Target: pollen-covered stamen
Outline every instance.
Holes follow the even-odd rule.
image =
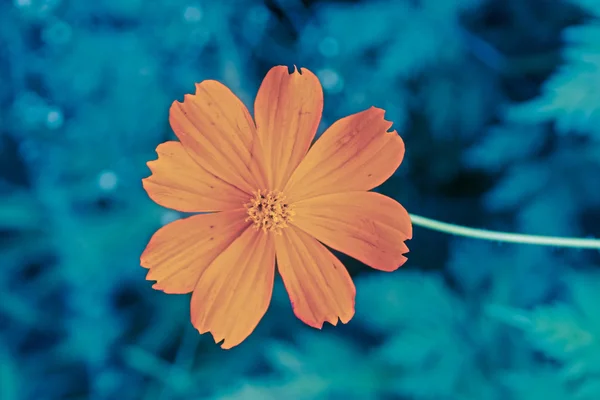
[[[292,221],[292,216],[295,214],[291,206],[285,202],[285,197],[282,193],[278,191],[258,190],[251,199],[249,203],[245,204],[248,215],[247,221],[252,221],[256,229],[261,229],[265,232],[271,231],[279,234],[283,228],[287,227],[288,222]]]

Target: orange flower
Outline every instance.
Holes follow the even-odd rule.
[[[297,317],[312,327],[321,328],[325,320],[336,326],[338,318],[345,324],[354,316],[355,287],[346,269],[325,245],[349,255],[378,270],[393,271],[405,262],[408,249],[403,241],[412,237],[412,227],[407,211],[393,199],[369,190],[383,183],[399,167],[404,155],[404,143],[395,131],[387,132],[393,123],[384,120],[384,111],[375,107],[337,120],[311,148],[322,114],[323,94],[319,79],[306,68],[290,73],[285,65],[270,69],[261,85],[254,104],[254,120],[244,105],[227,87],[216,81],[208,80],[197,84],[195,95],[185,95],[183,103],[175,101],[170,109],[170,123],[179,141],[170,141],[157,146],[158,159],[148,163],[153,175],[143,180],[143,185],[151,199],[162,206],[181,211],[206,213],[175,221],[161,228],[153,235],[141,257],[142,266],[149,269],[147,279],[156,281],[153,288],[169,293],[193,293],[191,300],[191,322],[201,334],[210,331],[217,343],[223,340],[222,348],[235,347],[251,334],[267,310],[272,296],[276,262]]]

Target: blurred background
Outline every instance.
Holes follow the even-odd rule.
[[[411,213],[468,226],[542,235],[600,236],[600,0],[374,0],[354,1],[286,0],[224,1],[180,0],[0,0],[0,400],[110,399],[371,400],[600,400],[600,253],[588,250],[568,250],[458,238],[415,227],[408,263],[394,273],[377,272],[341,255],[357,284],[357,314],[349,324],[317,331],[296,320],[279,279],[270,310],[251,337],[233,350],[222,351],[207,334],[200,337],[189,321],[189,295],[169,295],[153,290],[138,259],[148,240],[159,227],[183,216],[154,204],[143,191],[140,180],[150,174],[145,162],[156,158],[155,146],[174,137],[168,125],[168,107],[205,78],[223,81],[251,107],[259,83],[272,65],[299,65],[318,73],[325,90],[325,110],[320,132],[338,118],[375,106],[382,107],[407,144],[407,157],[395,175],[378,190],[399,200]]]

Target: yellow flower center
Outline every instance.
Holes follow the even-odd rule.
[[[285,197],[282,192],[263,190],[258,190],[245,206],[248,214],[246,221],[252,221],[256,229],[261,229],[265,232],[274,232],[281,235],[281,230],[287,226],[288,222],[292,221],[292,216],[295,214],[291,206],[285,202]]]

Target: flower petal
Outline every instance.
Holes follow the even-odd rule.
[[[241,233],[250,223],[245,222],[246,214],[245,210],[235,210],[211,214],[197,215],[171,222],[158,230],[150,240],[140,259],[142,266],[149,269],[146,279],[158,281],[153,285],[154,289],[161,290],[167,293],[176,293],[181,294],[191,292],[200,276],[216,257],[226,249]]]
[[[152,200],[162,206],[184,212],[201,212],[220,211],[240,208],[248,199],[248,194],[218,178],[194,162],[184,149],[180,142],[170,141],[161,144],[156,148],[158,159],[147,163],[152,172],[151,176],[142,180],[144,188]]]
[[[246,107],[227,87],[216,81],[206,80],[196,85],[196,95],[184,95],[184,102],[174,102],[170,109],[170,123],[175,133],[193,160],[215,176],[247,193],[251,193],[258,188],[266,188],[266,180],[263,167],[261,166],[262,152],[254,123]]]
[[[294,66],[294,72],[290,74],[287,66],[275,66],[268,72],[259,89],[255,102],[254,110],[257,129],[265,154],[265,162],[271,188],[281,190],[294,170],[305,156],[316,133],[321,118],[323,107],[323,93],[321,85],[317,77],[307,69],[301,68],[299,73]]]
[[[384,110],[372,106],[370,109],[348,116],[337,121],[323,133],[294,172],[284,190],[289,201],[296,201],[324,194],[363,190],[369,190],[381,184],[394,173],[402,161],[405,150],[404,143],[396,131],[387,132],[393,123],[384,120]]]
[[[339,318],[343,323],[347,323],[354,315],[355,296],[356,290],[351,278],[343,264],[328,250],[315,239],[299,229],[291,226],[283,230],[281,235],[275,237],[277,260],[277,266],[289,295],[295,315],[309,326],[320,329],[325,320],[335,326]]]
[[[369,192],[347,192],[316,197],[295,203],[295,213],[293,224],[303,230],[331,248],[344,253],[356,259],[373,268],[385,271],[394,271],[405,262],[406,258],[403,254],[409,251],[404,242],[412,237],[412,226],[410,218],[406,210],[396,201],[379,193]]]
[[[192,323],[201,334],[210,331],[217,343],[223,340],[222,348],[228,349],[237,345],[250,335],[267,310],[271,300],[274,280],[275,262],[275,252],[272,236],[252,227],[245,230],[204,272],[196,284],[191,301],[191,315]]]

